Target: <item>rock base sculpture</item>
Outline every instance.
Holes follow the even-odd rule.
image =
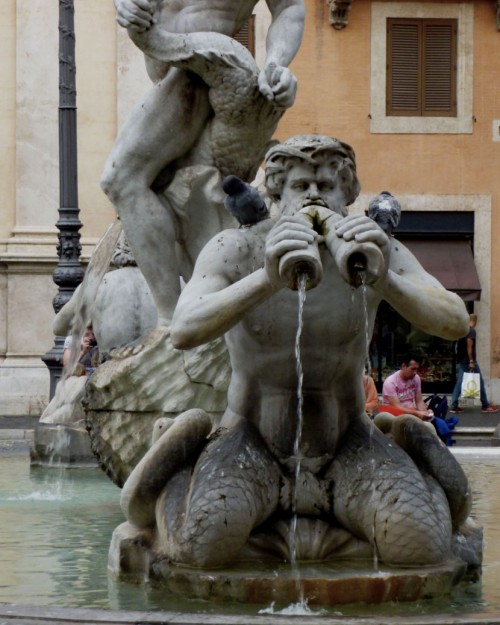
[[[35,429],[33,442],[30,448],[31,465],[60,466],[97,466],[97,461],[91,449],[90,442],[85,425],[85,414],[81,403],[84,393],[87,380],[85,376],[70,376],[58,383],[54,397],[42,415],[40,420]]]
[[[173,348],[167,329],[157,328],[144,339],[122,350],[115,350],[111,358],[96,370],[87,384],[84,402],[87,428],[89,432],[93,451],[103,469],[120,488],[151,445],[155,423],[161,429],[161,418],[171,418],[191,408],[200,407],[213,416],[216,423],[226,406],[226,394],[230,369],[225,341],[219,339],[199,348],[183,352]]]
[[[123,523],[114,532],[109,554],[108,570],[114,577],[124,581],[142,583],[146,579],[155,587],[161,588],[167,595],[216,602],[237,602],[252,604],[285,606],[298,602],[300,593],[309,606],[332,606],[359,603],[376,604],[427,599],[448,595],[457,587],[466,574],[467,566],[463,560],[453,557],[438,566],[405,569],[375,564],[373,559],[355,559],[322,563],[301,563],[295,570],[283,563],[248,563],[226,569],[214,569],[202,571],[174,565],[165,560],[152,558],[151,545],[152,535],[146,531],[139,531],[128,523]],[[297,585],[300,578],[300,591]]]

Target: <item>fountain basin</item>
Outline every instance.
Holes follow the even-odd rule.
[[[153,536],[148,530],[139,530],[126,521],[114,530],[109,552],[108,571],[114,578],[130,583],[140,583],[147,580],[164,595],[213,602],[236,602],[245,604],[266,605],[273,603],[282,606],[300,602],[303,597],[310,606],[335,606],[358,603],[369,604],[380,604],[388,602],[403,602],[447,596],[467,576],[467,566],[464,561],[454,557],[437,566],[415,567],[410,568],[392,567],[365,560],[299,563],[295,568],[288,563],[243,563],[227,569],[195,569],[170,563],[166,558],[154,559]],[[468,576],[476,576],[479,569],[471,569]]]
[[[361,563],[357,566],[340,564],[336,565],[321,563],[298,566],[300,585],[308,606],[335,606],[358,603],[371,604],[412,601],[434,598],[449,594],[465,575],[466,565],[456,558],[439,566],[404,570],[384,567],[374,570],[369,563]],[[200,571],[172,566],[167,563],[156,563],[153,567],[153,575],[158,577],[160,585],[167,593],[216,602],[236,601],[247,604],[267,605],[273,603],[283,607],[300,601],[296,578],[289,565],[282,565],[271,568],[259,565],[242,567],[228,571]]]
[[[262,582],[251,581],[248,586],[261,597],[262,604],[227,600],[219,597],[217,587],[223,584],[223,576],[210,586],[210,571],[199,586],[216,590],[210,602],[199,599],[189,599],[156,584],[147,583],[133,584],[107,576],[108,553],[112,532],[123,519],[119,504],[120,491],[101,471],[92,469],[48,469],[30,466],[26,449],[23,454],[0,454],[0,539],[2,550],[0,570],[1,600],[10,604],[0,606],[1,621],[9,622],[7,614],[32,617],[32,623],[39,622],[33,615],[48,617],[53,614],[64,622],[86,622],[119,622],[240,623],[276,623],[278,610],[289,604],[274,599],[267,601],[272,592],[266,588],[270,579],[278,580],[277,584],[294,588],[294,579],[287,566],[264,568]],[[430,598],[433,590],[428,585],[418,600],[363,603],[358,589],[354,605],[323,606],[323,614],[340,623],[359,623],[360,616],[374,623],[402,623],[401,614],[405,623],[500,623],[500,595],[497,573],[500,551],[497,493],[500,486],[500,455],[497,450],[482,449],[480,455],[470,448],[453,450],[462,459],[474,493],[473,517],[484,527],[486,548],[481,581],[460,583],[442,597]],[[200,571],[182,570],[171,579],[171,588],[190,589]],[[403,583],[423,585],[417,570],[401,571],[406,577]],[[385,568],[376,574],[370,570],[372,563],[365,567],[382,589],[377,591],[383,597]],[[314,612],[306,617],[309,625],[326,616],[317,616],[319,601],[313,598]],[[315,580],[314,565],[300,569],[307,580]],[[353,566],[343,572],[344,585],[351,584]],[[258,615],[261,608],[267,610],[274,600],[276,605],[271,616]],[[305,595],[312,594],[308,586]],[[107,613],[109,609],[123,611]]]

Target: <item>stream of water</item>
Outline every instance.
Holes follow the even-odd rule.
[[[292,517],[290,543],[291,561],[292,568],[296,582],[298,604],[305,607],[306,603],[304,597],[303,585],[300,578],[300,573],[297,561],[297,498],[301,467],[301,449],[303,418],[303,374],[300,344],[303,326],[303,313],[306,295],[307,274],[303,273],[298,276],[297,284],[298,304],[298,321],[295,345],[295,353],[297,372],[297,422],[294,446],[295,470],[292,500]]]

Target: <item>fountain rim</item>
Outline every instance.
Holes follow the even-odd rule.
[[[20,620],[27,625],[89,625],[133,625],[150,623],[160,625],[244,625],[275,625],[280,622],[290,623],[291,615],[277,614],[268,615],[260,614],[255,615],[235,614],[231,615],[158,611],[139,611],[111,610],[95,608],[76,608],[56,606],[43,606],[0,603],[0,618],[3,624],[8,625],[18,624]],[[436,615],[432,614],[420,616],[349,616],[293,615],[293,625],[402,625],[496,625],[500,625],[500,612],[494,613],[481,613]]]

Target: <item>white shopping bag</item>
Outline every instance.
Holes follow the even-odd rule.
[[[480,373],[471,373],[467,372],[463,374],[461,390],[461,397],[471,399],[480,399]]]

